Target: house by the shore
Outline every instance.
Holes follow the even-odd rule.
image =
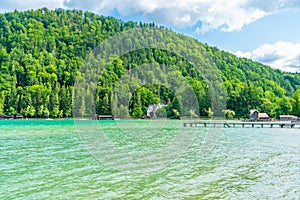
[[[270,118],[268,114],[266,113],[261,113],[257,110],[250,110],[250,121],[265,121],[270,120]]]
[[[300,121],[300,118],[298,116],[292,115],[280,115],[279,117],[280,121]]]
[[[10,120],[15,119],[23,119],[23,115],[19,114],[14,115],[8,114],[10,115],[0,114],[0,120],[8,119],[12,119]]]

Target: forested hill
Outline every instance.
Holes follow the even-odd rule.
[[[67,11],[60,9],[53,11],[43,9],[20,12],[16,11],[0,15],[0,114],[22,114],[28,117],[72,117],[73,99],[73,87],[77,78],[80,74],[79,68],[84,62],[86,56],[100,43],[106,39],[121,32],[138,27],[156,27],[154,23],[149,24],[130,22],[123,22],[114,18],[99,16],[89,12],[84,12],[79,10]],[[97,114],[111,114],[114,109],[119,116],[141,118],[145,117],[147,105],[157,103],[169,104],[164,108],[169,118],[178,118],[182,115],[200,116],[211,115],[210,95],[206,82],[200,74],[196,73],[192,66],[179,56],[165,51],[154,49],[145,49],[133,52],[116,59],[99,79],[97,90],[95,97],[96,110]],[[234,111],[236,115],[241,117],[247,115],[250,109],[257,109],[267,113],[273,117],[277,117],[281,114],[295,114],[300,116],[300,75],[282,72],[248,59],[238,58],[232,54],[225,52],[193,40],[194,45],[210,57],[210,61],[220,69],[222,78],[226,88],[228,110]],[[163,66],[168,66],[183,75],[194,90],[199,103],[199,110],[185,110],[181,103],[183,97],[177,96],[165,86],[154,84],[147,84],[132,93],[124,91],[124,99],[129,102],[127,106],[114,100],[112,91],[116,83],[125,71],[137,68],[140,64],[149,62],[154,64],[149,70],[148,77],[156,74],[164,74],[168,69]],[[82,116],[86,115],[84,107],[85,100],[82,100],[80,111]],[[140,72],[131,77],[131,84],[140,82],[136,78]],[[119,90],[126,91],[125,84]],[[234,112],[227,112],[229,116]],[[162,35],[167,39],[168,35]],[[179,44],[185,41],[178,41]]]

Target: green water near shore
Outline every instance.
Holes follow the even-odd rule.
[[[93,130],[96,122],[101,134],[102,134],[117,147],[121,157],[130,158],[131,164],[124,169],[108,158],[114,156],[111,149],[103,149],[96,155],[87,148],[86,141],[83,135],[78,133],[78,124],[70,120],[55,120],[51,121],[41,120],[24,120],[20,121],[0,121],[0,199],[126,199],[207,199],[211,198],[228,199],[300,199],[300,129],[260,128],[227,128],[221,130],[212,149],[203,156],[200,152],[208,135],[214,131],[208,128],[183,128],[180,121],[167,121],[156,126],[156,122],[138,121],[127,121],[83,122]],[[153,172],[149,168],[154,161],[147,159],[143,160],[144,166],[136,165],[143,155],[150,155],[154,149],[167,150],[160,161],[156,160]],[[170,141],[179,140],[178,135],[183,138],[170,149]],[[145,167],[145,170],[129,172],[131,168]]]

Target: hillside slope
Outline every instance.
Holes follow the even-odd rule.
[[[20,113],[28,117],[67,117],[72,116],[74,97],[73,87],[77,78],[81,76],[80,68],[84,63],[87,56],[95,47],[107,38],[134,28],[156,27],[156,25],[131,22],[123,22],[114,18],[99,16],[92,13],[76,10],[70,11],[58,10],[52,11],[43,9],[20,12],[16,11],[0,15],[0,113],[11,114]],[[164,50],[146,48],[127,53],[106,66],[106,72],[99,76],[99,81],[94,99],[97,114],[109,114],[113,113],[124,117],[132,116],[136,118],[141,118],[145,117],[147,105],[157,103],[162,103],[170,105],[165,109],[167,117],[178,118],[182,115],[201,116],[210,114],[211,101],[207,83],[200,73],[185,59],[181,56]],[[235,111],[236,116],[246,116],[249,110],[254,108],[269,113],[273,118],[281,114],[295,114],[300,115],[300,75],[282,72],[248,59],[238,58],[234,55],[209,46],[192,39],[177,34],[179,39],[174,43],[170,43],[170,49],[173,45],[180,49],[188,42],[201,52],[201,64],[203,68],[215,66],[220,70],[221,76],[226,89],[226,100],[228,109]],[[121,80],[122,74],[127,74],[133,70],[136,74],[130,74],[128,84],[142,84],[138,76],[156,76],[156,74],[165,74],[172,69],[176,78],[176,71],[188,81],[195,93],[199,105],[199,110],[188,110],[182,105],[183,97],[175,95],[166,85],[156,84],[147,84],[133,91],[116,84]],[[143,68],[147,73],[138,70],[143,63],[152,63],[152,66]],[[78,106],[83,108],[89,99],[83,99]],[[160,36],[169,41],[171,36],[167,33]],[[113,94],[119,91],[123,93],[116,99]],[[81,116],[87,115],[87,111],[81,108]],[[123,99],[121,103],[118,99]]]

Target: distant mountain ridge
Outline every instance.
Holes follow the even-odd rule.
[[[140,27],[157,27],[154,23],[123,22],[112,17],[99,16],[95,14],[78,10],[67,11],[60,9],[52,11],[45,8],[20,12],[16,11],[3,14],[0,14],[0,114],[15,114],[20,113],[27,117],[72,117],[73,107],[74,84],[81,73],[79,69],[84,62],[87,55],[99,44],[107,38],[127,30]],[[97,114],[111,114],[115,111],[117,115],[125,117],[131,116],[137,118],[145,118],[148,105],[162,103],[170,105],[165,109],[168,118],[178,118],[182,115],[203,116],[209,115],[211,105],[207,84],[201,75],[185,59],[166,51],[154,49],[144,49],[129,53],[114,61],[107,69],[107,73],[99,77],[99,82],[94,100]],[[294,114],[300,116],[300,75],[276,70],[257,62],[242,58],[191,39],[192,44],[203,51],[203,67],[210,65],[217,66],[221,73],[221,77],[225,85],[227,97],[226,101],[228,109],[234,111],[237,117],[245,117],[252,108],[268,113],[271,117],[277,117],[281,114]],[[177,97],[169,90],[163,86],[152,84],[139,88],[132,94],[122,88],[117,88],[116,83],[126,71],[137,68],[141,64],[149,62],[154,64],[152,71],[162,74],[169,70],[162,66],[168,66],[180,72],[182,76],[186,78],[194,90],[199,103],[199,110],[186,110],[181,104],[183,97]],[[122,98],[129,102],[127,106],[114,98],[114,91],[125,91]],[[87,104],[88,99],[84,99],[78,106],[83,107]],[[81,115],[85,116],[87,111],[81,108]],[[131,75],[133,82],[138,83],[140,82]],[[140,72],[136,72],[135,76],[142,76]],[[177,45],[184,44],[183,38]],[[161,35],[167,39],[169,35]]]

